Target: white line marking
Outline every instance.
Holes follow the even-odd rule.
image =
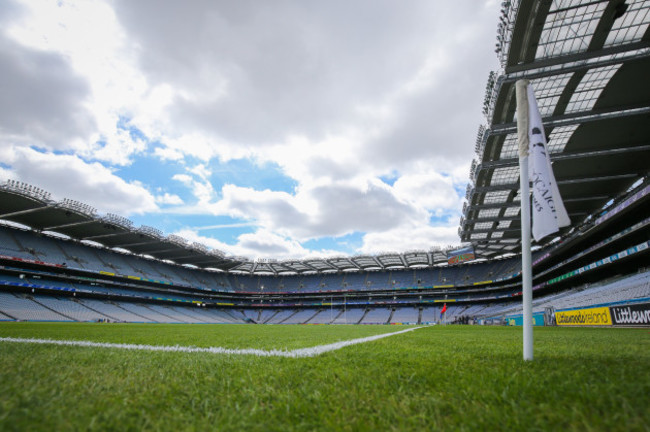
[[[172,346],[163,346],[136,344],[112,343],[108,343],[79,340],[66,340],[26,338],[0,337],[0,342],[41,344],[88,347],[151,351],[195,353],[227,354],[234,355],[254,355],[262,357],[277,357],[298,358],[313,357],[331,351],[337,350],[352,345],[364,343],[416,330],[423,327],[416,327],[394,332],[377,335],[311,347],[291,350],[234,349],[218,347],[202,347],[182,346],[178,345]]]

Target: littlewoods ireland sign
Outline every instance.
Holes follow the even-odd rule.
[[[612,325],[609,308],[605,307],[599,307],[601,308],[581,309],[577,310],[561,311],[556,312],[555,316],[557,325],[576,325],[580,326],[601,325]]]
[[[623,306],[616,306],[610,307],[612,321],[614,325],[631,325],[650,326],[650,303],[644,303],[642,304]]]
[[[560,311],[556,311],[555,316],[557,325],[562,326],[645,326],[650,326],[650,303],[637,304],[621,306],[601,307]]]

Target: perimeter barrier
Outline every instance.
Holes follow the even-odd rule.
[[[554,312],[554,316],[548,315],[542,312],[533,313],[532,317],[534,326],[554,325],[563,326],[622,326],[626,327],[633,326],[650,327],[650,303],[644,298],[642,302],[621,302],[616,304],[558,310]],[[510,326],[519,326],[523,325],[523,314],[518,314],[503,317],[496,322],[483,322],[483,324],[504,324]]]
[[[650,302],[638,303],[620,305],[614,305],[606,307],[596,307],[556,311],[555,315],[556,325],[561,326],[650,326]]]

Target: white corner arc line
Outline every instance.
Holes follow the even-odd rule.
[[[415,327],[395,332],[387,333],[328,344],[291,350],[234,349],[218,347],[198,347],[177,345],[173,346],[163,346],[135,344],[97,342],[81,340],[68,340],[25,338],[0,337],[0,342],[56,345],[101,348],[109,348],[131,350],[173,352],[222,354],[237,355],[255,355],[261,357],[275,357],[298,358],[313,357],[327,352],[337,350],[352,345],[364,343],[416,330],[423,327]]]

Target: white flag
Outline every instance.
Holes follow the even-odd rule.
[[[527,88],[528,110],[529,115],[528,122],[529,158],[529,179],[532,183],[532,232],[534,239],[538,241],[550,234],[558,232],[560,227],[570,226],[570,221],[558,189],[551,166],[544,129],[532,86],[528,84]]]

